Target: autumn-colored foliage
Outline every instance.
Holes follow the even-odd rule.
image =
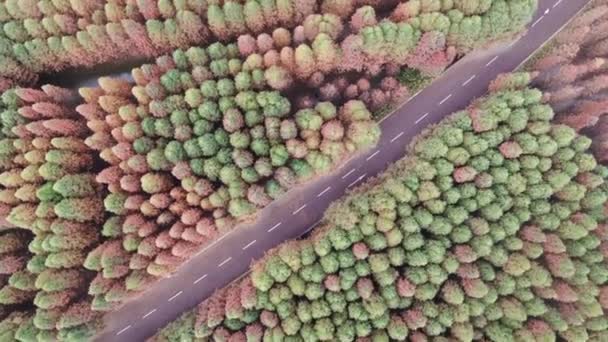
[[[90,1],[56,4],[52,2],[16,0],[1,6],[0,17],[2,36],[0,52],[0,89],[4,90],[15,84],[29,84],[35,81],[39,73],[82,66],[91,67],[109,62],[126,61],[157,56],[173,49],[209,43],[216,40],[225,41],[242,39],[238,36],[265,34],[279,28],[298,31],[295,43],[299,45],[304,42],[298,38],[309,39],[309,46],[294,46],[291,53],[295,56],[296,48],[299,64],[316,62],[316,66],[309,64],[297,70],[300,75],[307,75],[307,68],[315,67],[325,71],[337,65],[337,45],[332,48],[330,40],[346,38],[344,47],[349,63],[342,65],[361,70],[365,62],[369,70],[378,70],[384,60],[419,65],[428,72],[439,72],[452,61],[457,52],[465,53],[490,39],[501,38],[522,29],[535,9],[536,1],[528,0],[495,4],[491,0],[479,5],[475,2],[463,4],[437,1],[413,2],[349,0],[296,0],[194,2],[152,1]],[[507,25],[481,25],[484,20],[500,23],[507,21]],[[421,47],[415,49],[412,58],[405,58],[416,45],[419,38]],[[344,27],[352,34],[348,37],[340,37]],[[320,33],[329,34],[327,38],[313,39]],[[377,11],[387,18],[378,18]],[[391,30],[400,33],[396,35],[390,34]],[[393,42],[391,36],[401,40]]]
[[[1,7],[0,16],[2,35],[1,63],[0,74],[3,82],[29,83],[36,79],[36,74],[50,69],[55,71],[78,66],[92,67],[103,63],[153,57],[176,48],[205,43],[217,39],[226,40],[247,32],[259,32],[278,26],[292,27],[302,22],[306,16],[318,10],[317,1],[297,1],[267,2],[262,5],[253,0],[243,1],[224,1],[217,3],[197,2],[145,1],[77,1],[64,4],[44,1],[10,1]]]
[[[88,1],[10,0],[0,3],[0,249],[0,340],[80,341],[91,339],[99,326],[102,312],[109,312],[177,268],[206,245],[256,213],[295,186],[327,172],[353,154],[376,144],[381,133],[376,118],[403,101],[427,81],[436,77],[465,52],[520,32],[536,10],[536,0],[441,1],[437,0],[216,0],[210,1],[94,0]],[[189,315],[189,322],[208,325],[214,340],[259,340],[270,334],[278,341],[284,332],[293,336],[301,327],[294,319],[286,319],[284,310],[258,310],[259,280],[248,279],[202,306],[197,317]],[[82,88],[77,93],[51,85],[30,89],[41,74],[52,74],[69,69],[152,59],[132,70],[132,80],[100,77],[98,87]],[[338,273],[319,279],[318,268],[310,271],[316,285],[305,288],[302,279],[292,281],[301,295],[319,296],[324,287],[338,297],[346,281]],[[357,241],[352,248],[353,257],[362,262],[373,259],[374,270],[383,268],[382,239],[375,236],[372,242]],[[490,188],[493,178],[466,167],[466,154],[458,150],[455,157],[462,164],[453,171],[456,182]],[[367,273],[351,284],[380,316],[376,279]],[[391,338],[402,335],[407,326],[426,325],[423,311],[416,309],[402,316],[391,315]],[[527,147],[521,142],[508,141],[497,148],[506,160],[518,159]],[[335,323],[323,315],[312,328],[321,340],[333,339]],[[489,108],[470,109],[474,130],[494,130],[497,123],[477,114]],[[429,182],[421,184],[418,199],[429,202],[440,191]],[[278,252],[292,267],[299,263],[296,243]],[[402,277],[398,281],[398,294],[411,297],[416,284]],[[446,292],[453,293],[460,284],[474,293],[481,285],[476,281],[451,284]],[[388,232],[392,226],[388,216],[377,225]],[[465,248],[454,253],[468,259],[474,253]],[[283,281],[285,266],[278,264],[276,278]],[[328,258],[324,268],[334,269],[338,264]],[[397,241],[397,233],[387,239]]]
[[[607,160],[605,127],[608,120],[605,116],[608,111],[608,101],[606,95],[608,91],[608,52],[606,48],[608,40],[608,5],[605,1],[595,0],[561,32],[554,39],[541,58],[529,66],[529,70],[534,70],[538,73],[534,82],[545,91],[547,100],[556,111],[558,122],[564,123],[579,131],[587,133],[593,140],[593,147],[596,157],[603,162]]]
[[[67,340],[72,336],[86,336],[86,332],[95,333],[98,315],[91,310],[87,287],[91,274],[82,267],[87,252],[100,239],[96,228],[104,219],[101,186],[95,182],[93,174],[93,155],[82,139],[88,135],[85,123],[67,104],[74,98],[67,90],[51,86],[43,86],[41,90],[23,88],[8,90],[2,96],[2,135],[0,140],[2,160],[1,188],[2,194],[0,200],[8,225],[19,229],[10,229],[0,236],[0,278],[5,279],[0,290],[1,305],[19,305],[30,321],[29,325],[12,326],[8,323],[18,318],[14,315],[6,316],[7,330],[1,332],[18,340],[44,339],[53,338]],[[78,318],[70,317],[78,312]]]
[[[32,256],[27,249],[27,244],[31,239],[31,234],[25,231],[5,227],[0,229],[0,337],[7,341],[12,339],[17,333],[19,329],[19,317],[29,317],[33,312],[33,308],[32,302],[36,294],[34,283],[35,275],[30,272],[26,268],[27,261]]]
[[[116,79],[101,78],[99,88],[81,89],[81,94],[87,102],[76,109],[86,119],[93,133],[86,141],[109,165],[96,176],[96,181],[107,186],[109,193],[104,200],[106,211],[112,214],[101,234],[112,240],[97,247],[89,256],[85,265],[132,292],[141,291],[156,277],[166,276],[206,244],[228,231],[239,221],[247,218],[298,183],[325,172],[352,152],[374,145],[379,136],[379,130],[369,111],[362,102],[353,100],[338,108],[330,102],[320,102],[311,108],[292,110],[290,100],[269,86],[261,69],[247,66],[239,58],[236,46],[216,43],[206,48],[192,48],[159,58],[155,64],[147,64],[133,70],[135,85]],[[131,282],[133,286],[126,285],[135,275],[134,268],[146,281]]]
[[[608,275],[606,259],[608,191],[608,169],[598,164],[590,151],[591,140],[565,125],[551,122],[555,114],[539,90],[528,86],[532,76],[518,73],[502,76],[493,83],[490,94],[449,117],[417,140],[408,151],[408,156],[395,164],[390,170],[333,205],[309,238],[280,245],[253,265],[249,275],[221,290],[155,336],[154,341],[207,339],[216,340],[269,340],[274,339],[360,341],[425,341],[438,338],[458,341],[563,340],[599,341],[608,338],[608,309],[605,298]]]

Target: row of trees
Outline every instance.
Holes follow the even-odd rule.
[[[592,141],[564,125],[551,123],[555,112],[542,102],[543,92],[527,87],[532,77],[527,74],[502,75],[493,85],[489,95],[443,121],[413,145],[408,155],[380,177],[332,206],[310,238],[282,244],[253,265],[250,275],[223,289],[156,335],[154,341],[266,341],[273,340],[296,341],[417,341],[454,339],[459,341],[488,340],[493,341],[534,340],[600,341],[608,338],[608,283],[606,202],[608,198],[608,168],[598,165],[589,150]]]
[[[441,51],[447,37],[450,46],[467,51],[481,42],[519,30],[528,21],[536,7],[536,0],[497,0],[480,2],[476,0],[459,1],[417,0],[408,2],[364,0],[264,0],[197,2],[167,1],[93,1],[58,4],[46,1],[36,2],[17,0],[0,6],[0,87],[5,89],[15,84],[30,84],[36,80],[38,73],[49,70],[58,71],[69,67],[82,66],[90,67],[113,61],[157,56],[173,49],[220,40],[226,41],[247,33],[257,34],[271,31],[278,27],[290,29],[303,23],[306,17],[314,13],[332,14],[347,20],[352,14],[351,26],[355,31],[376,23],[373,13],[374,9],[389,13],[395,22],[408,22],[408,25],[390,27],[385,24],[375,30],[362,30],[366,38],[353,36],[346,45],[353,54],[346,60],[357,68],[378,58],[379,47],[393,48],[400,45],[399,51],[388,53],[383,59],[402,58],[404,52],[416,46],[410,42],[419,38],[412,34],[412,28],[425,32],[434,31],[442,32],[440,36],[432,34],[409,62],[435,72],[450,62],[457,50]],[[396,35],[390,31],[401,32]]]
[[[99,314],[91,310],[92,297],[87,294],[88,285],[93,275],[82,267],[88,251],[99,242],[98,227],[104,220],[102,189],[92,173],[95,157],[83,141],[88,133],[84,120],[67,106],[75,97],[67,90],[46,85],[40,90],[22,88],[5,92],[2,96],[0,155],[1,179],[0,206],[7,215],[7,225],[20,229],[9,228],[0,235],[1,273],[0,306],[8,306],[10,312],[2,311],[0,333],[4,340],[36,341],[81,340],[90,337],[99,325]]]
[[[195,105],[176,108],[171,113],[159,114],[152,103],[139,102],[129,95],[130,85],[120,80],[101,79],[101,89],[80,89],[88,103],[78,107],[78,111],[87,118],[95,133],[86,141],[109,165],[97,176],[97,182],[105,184],[110,191],[105,200],[105,209],[113,216],[106,221],[102,234],[111,239],[94,250],[84,266],[99,272],[97,281],[123,283],[122,287],[96,286],[96,294],[110,302],[122,301],[131,293],[142,290],[157,277],[167,275],[204,245],[224,234],[238,222],[247,219],[295,185],[321,172],[326,172],[349,153],[374,145],[379,137],[379,129],[363,102],[350,101],[339,109],[329,102],[318,103],[315,107],[292,112],[290,102],[276,91],[246,89],[215,99],[208,93],[223,92],[228,78],[207,81],[196,92],[205,91],[208,99],[194,103],[192,92],[186,92],[186,101]],[[153,81],[132,88],[152,89]],[[110,257],[111,263],[103,262]]]
[[[96,179],[110,189],[105,201],[106,211],[112,213],[102,233],[110,239],[92,252],[85,266],[98,272],[94,288],[96,310],[110,310],[132,294],[144,289],[158,277],[166,276],[204,245],[224,234],[237,223],[250,217],[298,183],[329,170],[352,153],[375,144],[380,134],[368,108],[379,109],[407,97],[408,89],[395,78],[400,68],[428,56],[427,44],[433,44],[433,54],[451,54],[435,72],[421,68],[423,75],[434,76],[451,62],[458,49],[465,51],[465,47],[448,47],[447,33],[426,22],[428,16],[447,17],[441,13],[461,10],[446,2],[445,7],[425,6],[400,21],[391,21],[390,5],[371,4],[350,9],[326,5],[324,13],[309,15],[294,29],[287,25],[259,35],[256,30],[238,37],[235,43],[214,43],[207,46],[176,50],[132,71],[134,84],[112,79],[100,79],[100,88],[80,90],[87,103],[78,108],[95,133],[86,141],[109,165]],[[491,6],[475,12],[488,21],[506,8],[534,10],[535,2],[526,2],[528,7],[511,4]],[[519,15],[517,20],[482,39],[493,39],[521,28],[527,18]],[[355,58],[348,53],[368,56],[360,58],[358,67],[344,62]],[[373,53],[374,40],[379,39],[387,45]],[[350,40],[362,42],[358,47],[344,45]],[[375,13],[380,7],[383,18]]]
[[[407,88],[394,79],[400,67],[409,63],[401,46],[387,43],[400,39],[411,47],[413,59],[425,59],[426,48],[414,48],[431,42],[426,36],[435,36],[433,52],[456,50],[447,46],[446,35],[433,26],[417,22],[431,13],[460,10],[447,3],[445,7],[425,6],[400,23],[378,18],[374,6],[362,6],[355,10],[325,12],[308,16],[296,28],[282,27],[267,33],[242,35],[232,44],[214,43],[207,46],[179,49],[133,70],[134,85],[115,79],[100,79],[100,88],[80,90],[87,103],[78,108],[95,133],[86,141],[110,165],[96,179],[110,189],[105,201],[106,211],[113,214],[101,233],[110,239],[92,252],[86,266],[98,272],[94,288],[96,310],[109,310],[135,292],[143,290],[158,277],[167,275],[204,245],[224,234],[238,222],[250,217],[296,184],[328,171],[355,151],[374,145],[380,133],[368,108],[378,109],[407,97]],[[345,47],[339,47],[350,38],[366,43],[359,48],[349,47],[348,52],[373,56],[365,66],[344,62],[349,58]],[[512,25],[496,31],[492,39],[516,30],[524,24],[516,20]],[[373,55],[373,40],[386,40],[387,46]],[[479,12],[489,18],[505,8],[497,6]],[[373,31],[388,32],[385,38],[374,36]],[[358,19],[363,12],[368,19],[365,24]],[[527,9],[532,12],[535,4],[529,1]],[[454,59],[448,57],[441,70]]]
[[[267,1],[262,4],[254,0],[245,1],[195,2],[169,1],[80,1],[64,3],[17,0],[3,4],[0,8],[2,69],[0,74],[4,77],[4,83],[16,82],[27,83],[35,80],[37,73],[50,69],[56,71],[69,67],[80,66],[90,67],[113,61],[155,56],[175,48],[205,43],[217,39],[226,39],[250,30],[263,30],[279,24],[275,12],[281,8],[281,24],[286,26],[299,24],[307,15],[318,9],[318,1]],[[335,1],[325,0],[329,4]]]
[[[325,172],[356,151],[375,145],[381,133],[372,113],[405,100],[409,86],[440,74],[457,56],[473,48],[521,30],[536,8],[535,0],[449,1],[304,0],[185,1],[103,1],[71,2],[15,0],[0,4],[0,87],[3,91],[0,118],[0,224],[11,228],[0,235],[0,254],[8,275],[0,276],[1,336],[22,341],[39,340],[80,340],[89,338],[99,326],[101,312],[110,311],[186,261],[196,251],[270,203],[297,184]],[[83,103],[67,90],[45,85],[41,90],[11,87],[32,82],[40,72],[157,55],[179,48],[131,71],[134,83],[102,77],[97,88],[80,88]],[[400,77],[404,67],[408,77]]]
[[[582,14],[576,18],[561,32],[557,35],[542,57],[527,67],[539,74],[535,82],[547,92],[547,99],[556,110],[559,122],[569,125],[578,131],[586,132],[594,141],[593,147],[595,155],[602,161],[608,160],[606,147],[607,137],[605,133],[608,120],[605,116],[608,110],[608,2],[604,0],[596,0],[591,2]]]
[[[3,90],[15,84],[30,84],[35,82],[38,73],[50,70],[57,71],[76,66],[92,67],[104,63],[157,56],[172,49],[211,42],[218,39],[223,40],[232,39],[247,32],[259,33],[278,26],[293,27],[301,23],[306,16],[321,10],[348,16],[355,6],[371,2],[363,0],[353,0],[259,1],[255,0],[241,1],[193,2],[171,1],[80,1],[65,3],[17,0],[0,5],[0,27],[1,85]],[[381,2],[371,1],[375,6],[394,6],[396,1]]]
[[[0,340],[5,341],[9,341],[13,339],[19,323],[21,319],[31,314],[32,307],[32,300],[35,294],[30,287],[31,283],[24,283],[20,280],[25,276],[27,277],[26,264],[31,255],[27,249],[27,245],[31,240],[32,236],[29,232],[17,229],[13,229],[6,225],[0,226]]]

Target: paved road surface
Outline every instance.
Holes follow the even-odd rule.
[[[347,189],[384,170],[386,166],[402,157],[405,147],[413,137],[425,127],[438,121],[445,116],[467,106],[471,100],[484,94],[488,84],[497,74],[513,70],[553,35],[586,4],[589,0],[540,0],[538,13],[530,25],[528,33],[518,40],[496,51],[486,51],[485,55],[463,59],[432,84],[382,122],[382,139],[376,148],[358,156],[330,175],[289,193],[287,197],[272,204],[263,210],[256,224],[241,227],[206,249],[180,268],[174,276],[163,280],[139,298],[128,303],[121,309],[107,316],[107,327],[98,340],[105,341],[143,341],[157,330],[210,295],[216,289],[222,287],[245,272],[252,261],[261,257],[265,251],[286,240],[298,237],[311,229],[331,202],[342,196]]]

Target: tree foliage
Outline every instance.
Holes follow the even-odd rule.
[[[198,251],[296,186],[330,170],[356,152],[375,146],[381,133],[375,118],[405,100],[423,81],[437,76],[458,57],[479,45],[514,34],[523,28],[537,6],[533,0],[441,1],[296,0],[160,1],[45,1],[13,0],[0,4],[0,298],[0,340],[90,340],[99,326],[101,313],[110,310],[174,270]],[[408,264],[421,270],[446,258],[448,237],[464,242],[475,240],[474,249],[461,251],[467,259],[491,249],[487,236],[478,241],[462,227],[469,211],[479,209],[484,219],[494,223],[509,209],[490,188],[508,177],[509,167],[490,173],[488,164],[501,156],[480,157],[485,149],[496,147],[503,136],[494,133],[481,138],[457,128],[445,132],[445,138],[429,140],[415,150],[421,157],[438,161],[418,163],[419,179],[393,184],[356,205],[366,217],[359,225],[360,213],[345,205],[334,230],[303,247],[284,248],[253,273],[252,279],[208,307],[208,325],[194,333],[187,328],[201,319],[190,314],[187,324],[177,324],[163,338],[189,340],[199,335],[218,340],[283,340],[301,334],[325,340],[351,340],[358,336],[373,336],[374,340],[401,339],[413,329],[405,318],[387,312],[407,303],[399,294],[424,301],[435,296],[447,273],[434,266],[427,277],[415,271],[410,282],[393,271]],[[70,90],[48,85],[37,89],[15,87],[35,83],[38,74],[110,63],[157,58],[132,70],[132,82],[106,77],[99,78],[99,87],[80,89],[81,102]],[[570,164],[568,171],[550,175],[549,185],[539,185],[530,191],[534,199],[544,199],[557,187],[561,198],[571,196],[594,208],[605,199],[600,190],[585,198],[585,189],[568,183],[576,170]],[[536,140],[523,136],[502,146],[496,153],[509,160],[537,151],[546,159],[562,146],[546,137]],[[544,105],[529,109],[530,119],[541,122],[529,130],[531,135],[544,134],[551,113]],[[452,170],[458,183],[474,182],[481,194],[479,203],[453,189]],[[496,119],[474,118],[474,129],[493,130],[505,114],[496,109]],[[515,191],[524,192],[526,178],[538,179],[540,174],[532,172],[513,181]],[[591,175],[595,167],[594,159],[582,155],[575,160]],[[423,253],[421,228],[438,236]],[[516,274],[530,265],[512,257],[507,268]],[[558,229],[572,239],[582,238],[582,232],[566,225]],[[468,289],[479,297],[488,287],[475,281]],[[554,271],[569,274],[573,265],[567,263]],[[521,107],[520,95],[514,96],[509,105]],[[556,142],[571,139],[564,131]],[[295,297],[307,298],[306,304],[296,303]],[[440,331],[436,321],[427,329]],[[528,123],[525,115],[514,126]],[[269,294],[258,301],[260,290]]]
[[[589,151],[588,139],[567,126],[550,122],[554,112],[542,105],[539,91],[527,87],[529,76],[514,73],[495,82],[491,93],[468,108],[449,117],[418,140],[408,154],[375,182],[361,187],[334,205],[310,237],[273,250],[261,261],[255,263],[249,276],[220,291],[199,305],[194,322],[184,320],[171,324],[200,338],[240,339],[250,331],[261,331],[258,336],[302,340],[423,340],[440,337],[467,340],[507,341],[513,338],[550,340],[580,338],[599,341],[605,337],[607,307],[602,295],[608,283],[604,246],[606,241],[606,168],[597,164]],[[257,301],[232,302],[235,294],[253,295],[250,283],[255,289]],[[469,158],[449,159],[453,150],[469,154]],[[158,334],[155,340],[164,341],[169,331]],[[568,166],[572,159],[582,161],[575,166]],[[565,159],[564,150],[573,151]]]
[[[0,273],[6,275],[0,278],[0,318],[7,328],[1,333],[11,340],[28,341],[52,338],[58,334],[72,335],[66,328],[92,330],[84,326],[94,326],[99,315],[91,310],[90,304],[91,298],[86,295],[87,282],[91,275],[81,266],[89,248],[98,242],[97,226],[104,219],[101,189],[92,176],[91,151],[84,143],[86,132],[83,118],[75,117],[65,106],[71,95],[67,90],[51,86],[43,86],[41,90],[22,88],[6,91],[2,96],[2,120],[1,153],[5,161],[0,168],[4,175],[15,178],[2,183],[3,196],[1,202],[11,210],[7,214],[7,223],[20,229],[0,229]],[[4,307],[23,310],[26,314],[15,330],[11,324],[19,317],[10,315],[6,318]],[[47,173],[42,171],[45,166],[61,169],[58,173]],[[76,306],[80,319],[74,320],[69,318]]]
[[[555,110],[558,121],[571,127],[578,131],[586,131],[593,139],[593,151],[600,161],[606,161],[605,145],[606,141],[605,128],[608,121],[605,117],[607,103],[605,99],[607,74],[606,48],[608,39],[605,29],[608,25],[605,14],[608,13],[608,6],[603,1],[592,1],[583,12],[555,37],[550,46],[535,62],[528,65],[528,69],[535,72],[535,81],[546,93],[545,97]]]

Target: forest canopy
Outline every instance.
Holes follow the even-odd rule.
[[[565,125],[550,122],[554,116],[552,108],[543,102],[543,92],[528,86],[531,78],[528,73],[502,75],[492,86],[490,94],[463,111],[455,113],[421,136],[411,147],[405,157],[380,176],[333,205],[310,238],[282,244],[253,265],[249,276],[221,290],[155,336],[154,341],[196,340],[233,341],[291,340],[298,341],[353,341],[424,340],[441,337],[465,341],[488,339],[492,341],[535,340],[601,341],[607,338],[608,283],[606,206],[608,169],[598,164],[590,152],[591,140]]]
[[[379,117],[399,105],[467,53],[497,41],[509,39],[523,31],[538,7],[537,0],[385,0],[322,0],[104,1],[11,0],[0,2],[0,341],[90,341],[103,326],[103,316],[169,275],[201,249],[243,222],[254,220],[258,212],[290,190],[334,169],[352,155],[376,145],[380,137]],[[65,81],[69,75],[136,63],[128,78],[100,77],[97,86],[71,90],[52,85],[40,86],[41,80]],[[420,153],[427,155],[446,150],[438,139]],[[438,190],[425,183],[422,198],[435,195]],[[330,329],[327,319],[317,329]],[[293,321],[287,331],[299,330]]]

